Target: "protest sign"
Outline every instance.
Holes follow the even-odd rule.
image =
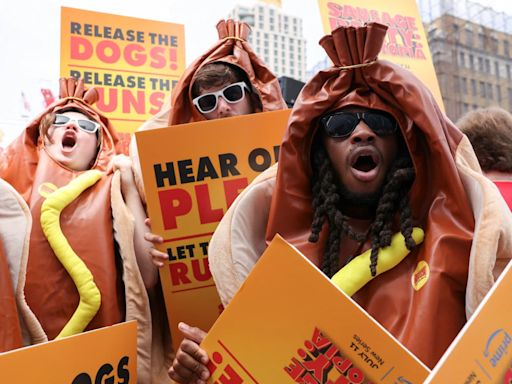
[[[61,76],[83,78],[87,87],[95,87],[99,93],[99,99],[95,106],[112,121],[118,132],[132,132],[160,110],[185,68],[184,25],[135,18],[62,7],[61,12]]]
[[[160,129],[136,132],[136,137],[149,216],[152,224],[152,231],[164,237],[164,243],[160,250],[168,254],[169,263],[159,270],[174,344],[177,348],[182,337],[176,326],[181,320],[208,331],[222,310],[221,305],[208,264],[208,243],[217,225],[228,208],[242,190],[259,174],[277,161],[282,136],[286,127],[289,109],[179,125]]]

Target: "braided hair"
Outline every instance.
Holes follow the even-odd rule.
[[[327,153],[318,135],[312,146],[311,157],[313,175],[312,180],[312,199],[313,217],[309,241],[315,243],[319,240],[319,234],[327,218],[329,229],[321,269],[327,276],[331,277],[340,269],[339,254],[341,243],[341,235],[345,234],[351,239],[361,243],[366,240],[367,234],[356,233],[348,223],[348,218],[343,213],[340,208],[342,197],[337,176]],[[393,220],[397,211],[400,213],[400,230],[405,239],[406,246],[410,251],[417,245],[412,237],[412,215],[409,203],[408,193],[415,177],[415,171],[410,157],[404,143],[401,143],[401,150],[388,171],[376,209],[376,216],[368,231],[371,241],[371,258],[370,268],[372,276],[376,275],[379,248],[390,245],[393,232],[392,228]]]

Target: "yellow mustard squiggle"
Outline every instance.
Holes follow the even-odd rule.
[[[95,170],[85,172],[69,183],[50,194],[42,204],[40,221],[44,233],[52,249],[59,260],[71,277],[77,288],[80,296],[80,302],[74,313],[56,338],[57,339],[80,333],[84,330],[99,310],[101,303],[101,294],[94,281],[92,274],[85,264],[73,250],[64,235],[60,227],[60,215],[63,209],[73,201],[86,189],[97,182],[102,176],[102,172]]]
[[[379,249],[378,253],[377,274],[372,276],[369,268],[370,264],[371,249],[354,258],[331,278],[331,281],[349,296],[354,294],[376,276],[389,270],[393,268],[397,265],[410,253],[405,244],[405,239],[401,233],[396,233],[393,237],[389,246]],[[417,245],[423,242],[424,238],[424,231],[418,227],[413,228],[412,236]]]

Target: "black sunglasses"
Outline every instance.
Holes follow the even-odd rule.
[[[100,125],[99,123],[86,119],[77,119],[61,114],[55,114],[55,118],[53,124],[53,125],[58,126],[65,126],[69,121],[73,122],[82,130],[89,133],[95,133],[99,129]]]
[[[379,136],[385,136],[390,135],[396,132],[398,128],[397,122],[387,113],[377,111],[355,112],[341,111],[337,111],[324,116],[320,119],[320,123],[328,136],[334,138],[346,138],[350,136],[362,119],[365,122],[371,130]]]
[[[245,95],[245,91],[249,91],[247,84],[243,81],[231,84],[215,92],[208,93],[201,95],[197,97],[192,100],[193,103],[198,109],[201,113],[208,113],[214,111],[217,107],[218,101],[218,97],[221,96],[223,97],[225,101],[231,104],[236,103],[242,100]]]

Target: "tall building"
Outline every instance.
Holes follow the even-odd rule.
[[[454,121],[470,110],[493,105],[498,105],[512,112],[512,50],[512,17],[503,13],[470,1],[436,0],[438,1],[420,0],[419,6],[428,36],[428,40],[447,115]]]
[[[488,28],[507,33],[512,33],[512,16],[502,12],[497,12],[492,8],[471,0],[417,0],[418,5],[423,23],[429,23],[445,14],[449,14],[456,17],[476,23]]]
[[[302,18],[290,16],[282,13],[277,1],[262,1],[250,7],[237,5],[230,13],[229,17],[248,23],[251,27],[252,31],[249,38],[249,42],[258,55],[269,67],[278,76],[285,76],[302,81],[306,81],[306,40],[303,36]]]

